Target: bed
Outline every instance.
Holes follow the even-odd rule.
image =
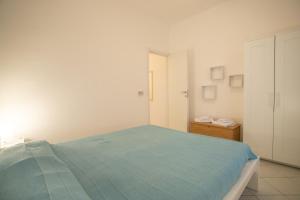
[[[7,200],[106,200],[233,200],[238,199],[244,189],[247,185],[253,188],[257,187],[257,172],[259,160],[247,145],[237,142],[205,136],[196,135],[159,127],[147,125],[124,130],[102,135],[98,135],[65,143],[51,144],[45,141],[37,141],[18,145],[0,151],[0,200]]]

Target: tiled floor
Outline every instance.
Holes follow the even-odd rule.
[[[246,188],[240,200],[300,200],[300,169],[285,166],[266,161],[261,161],[259,177],[259,187],[258,191],[254,191]]]

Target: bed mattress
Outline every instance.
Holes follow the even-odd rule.
[[[7,200],[25,199],[36,200],[59,200],[63,199],[80,200],[214,200],[222,200],[239,178],[242,170],[247,162],[256,158],[248,146],[242,143],[206,136],[196,135],[154,126],[147,125],[103,135],[99,135],[69,142],[57,144],[50,144],[45,141],[41,141],[18,145],[8,149],[0,151],[0,199]]]

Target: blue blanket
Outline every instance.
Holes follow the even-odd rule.
[[[0,200],[7,200],[102,200],[221,200],[231,188],[239,177],[241,171],[248,160],[256,158],[247,145],[237,142],[205,136],[194,135],[168,129],[152,126],[142,126],[104,135],[99,135],[65,143],[51,145],[43,141],[19,145],[12,148],[0,151]]]

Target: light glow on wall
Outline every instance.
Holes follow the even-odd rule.
[[[39,110],[34,104],[30,104],[26,103],[28,104],[12,104],[8,105],[6,104],[4,108],[0,109],[0,137],[2,146],[3,148],[3,144],[12,144],[23,139],[27,133],[28,134],[36,126],[38,122]]]

